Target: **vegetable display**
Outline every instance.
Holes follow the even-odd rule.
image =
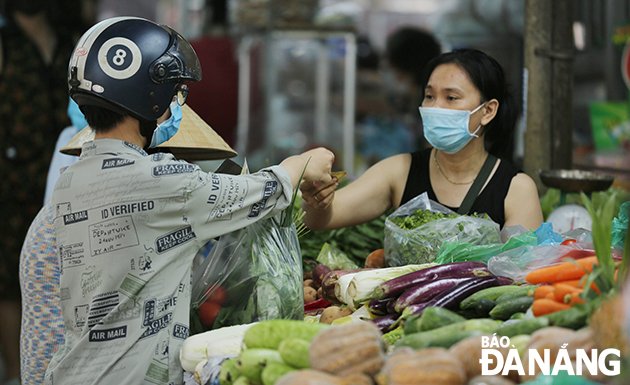
[[[182,366],[198,385],[422,385],[445,384],[468,385],[513,385],[534,380],[541,367],[534,363],[537,372],[528,371],[532,352],[556,365],[561,354],[569,354],[563,368],[581,366],[584,378],[609,385],[611,379],[597,370],[578,351],[590,352],[616,348],[625,356],[630,353],[630,339],[624,327],[621,282],[625,282],[630,260],[630,251],[613,251],[603,241],[590,246],[577,233],[571,237],[552,237],[554,244],[537,245],[523,244],[522,248],[543,250],[532,259],[525,255],[523,269],[501,276],[483,260],[471,261],[462,255],[457,262],[417,264],[384,267],[382,261],[387,255],[387,247],[365,251],[365,264],[341,269],[318,263],[305,272],[303,282],[303,320],[274,319],[230,328],[222,328],[189,337],[185,342],[181,357]],[[489,348],[502,359],[503,370],[491,376],[482,375],[482,361],[488,340],[508,341]],[[432,212],[421,217],[400,219],[400,227],[414,229],[419,221],[455,220],[460,216]],[[593,204],[595,233],[605,233],[597,218],[606,215],[606,202],[601,205]],[[207,303],[228,306],[231,297],[218,291]],[[523,364],[524,372],[516,370],[515,359]],[[207,305],[208,316],[212,317],[212,306]]]

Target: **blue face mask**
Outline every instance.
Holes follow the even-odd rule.
[[[170,104],[170,112],[171,116],[166,120],[157,126],[153,133],[151,143],[149,147],[154,148],[172,138],[177,132],[179,128],[182,117],[182,110],[180,106],[176,100]]]
[[[87,126],[88,124],[83,114],[76,103],[73,99],[69,98],[69,102],[67,110],[67,114],[70,120],[73,127],[78,131]]]
[[[468,130],[470,116],[479,110],[485,103],[479,106],[472,111],[439,108],[419,107],[419,111],[422,118],[424,138],[435,148],[446,153],[452,154],[458,152],[470,142],[473,138],[478,137],[477,133],[481,126],[480,124],[472,134]]]

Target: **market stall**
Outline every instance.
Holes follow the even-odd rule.
[[[533,232],[520,228],[503,229],[484,216],[459,216],[421,195],[384,218],[362,227],[345,229],[347,239],[369,235],[384,242],[358,256],[339,250],[344,241],[328,231],[328,242],[302,227],[298,196],[288,213],[293,220],[283,224],[298,236],[306,252],[316,238],[320,248],[316,255],[303,256],[302,270],[293,275],[285,269],[271,291],[266,277],[237,295],[241,302],[262,304],[272,310],[276,303],[293,304],[295,298],[287,294],[299,276],[300,315],[289,312],[270,314],[259,309],[231,324],[225,324],[226,305],[235,289],[226,276],[213,275],[214,283],[204,282],[204,295],[194,306],[193,317],[205,318],[198,333],[188,337],[180,354],[187,384],[260,384],[299,385],[318,384],[616,384],[629,383],[625,375],[629,340],[625,325],[624,310],[628,305],[623,293],[630,256],[627,238],[630,206],[616,190],[581,195],[581,202],[592,219],[591,229],[578,229],[560,234],[547,222]],[[216,314],[209,320],[203,310],[207,303],[216,303]]]

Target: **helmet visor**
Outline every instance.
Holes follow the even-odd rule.
[[[162,27],[170,33],[172,42],[169,48],[154,64],[154,66],[164,68],[159,71],[166,71],[158,74],[158,79],[153,79],[159,82],[163,82],[176,80],[179,81],[200,81],[202,76],[200,63],[197,56],[193,48],[187,40],[177,32],[169,27],[163,25]]]

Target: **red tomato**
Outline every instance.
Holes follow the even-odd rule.
[[[226,292],[224,288],[220,286],[217,286],[210,295],[206,301],[214,302],[220,305],[221,305],[225,302],[226,298]]]
[[[575,239],[571,239],[569,238],[561,242],[561,245],[568,245],[574,243],[576,243],[576,240]]]
[[[209,301],[206,301],[199,307],[198,312],[200,320],[204,327],[211,328],[215,320],[221,309],[221,305],[217,303]]]

